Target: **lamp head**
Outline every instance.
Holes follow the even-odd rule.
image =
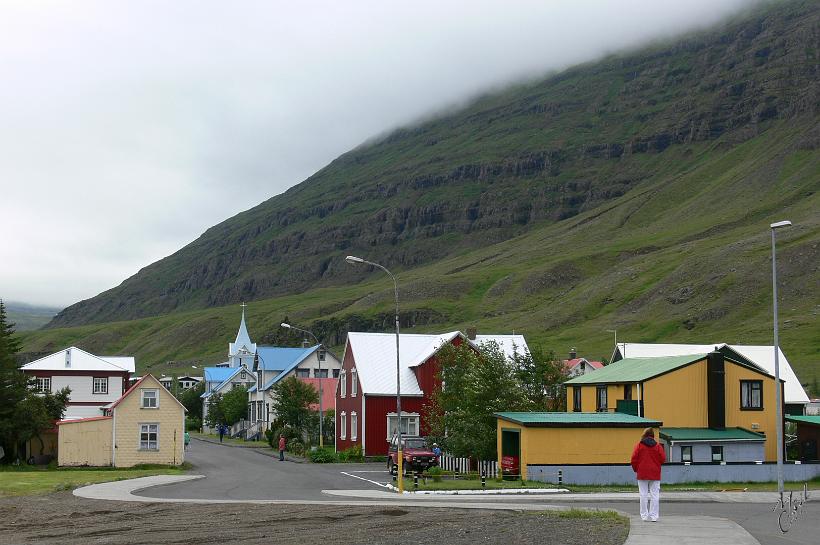
[[[785,220],[786,221],[775,222],[777,223],[773,223],[769,226],[772,230],[784,227],[788,227],[792,225],[791,221]]]
[[[283,328],[290,329],[291,329],[291,325],[287,323],[284,322],[279,325]]]
[[[359,264],[364,263],[364,259],[354,256],[350,256],[350,255],[345,258],[346,263],[347,262],[353,264]]]

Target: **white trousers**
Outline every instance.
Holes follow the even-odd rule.
[[[660,480],[637,480],[640,496],[640,515],[642,520],[648,520],[657,521],[659,517],[659,504]]]

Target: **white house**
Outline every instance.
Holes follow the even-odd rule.
[[[674,356],[708,353],[716,349],[728,356],[738,355],[756,364],[771,375],[775,375],[774,354],[774,347],[763,345],[732,345],[724,343],[700,344],[660,344],[638,343],[618,343],[613,353],[612,362],[626,358]],[[785,409],[785,413],[793,415],[801,415],[805,413],[805,409],[809,402],[809,398],[783,352],[778,348],[779,372],[780,377],[784,382],[783,390]]]
[[[186,390],[191,388],[202,382],[203,378],[202,376],[196,376],[185,375],[181,376],[177,376],[177,382],[180,390]],[[172,376],[163,375],[159,379],[160,383],[171,392],[173,388],[173,381],[174,377]]]
[[[102,407],[119,399],[127,389],[129,378],[135,369],[135,357],[109,356],[97,356],[76,347],[70,347],[22,366],[20,370],[29,376],[36,378],[38,389],[44,392],[56,392],[67,386],[71,391],[64,418],[66,420],[100,416]]]

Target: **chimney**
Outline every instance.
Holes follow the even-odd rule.
[[[71,365],[71,350],[70,348],[66,350],[65,359],[65,367],[70,369]]]
[[[577,354],[576,347],[575,349],[574,347],[570,349],[569,358],[570,359],[575,359],[577,358]]]
[[[307,338],[303,338],[302,344],[302,348],[306,348],[310,346],[309,340]]]
[[[476,340],[477,330],[475,327],[469,327],[471,328],[467,328],[467,335],[468,339],[472,341]]]
[[[708,414],[707,419],[709,428],[720,430],[725,429],[725,371],[724,358],[723,354],[717,351],[713,351],[707,355],[707,400]]]

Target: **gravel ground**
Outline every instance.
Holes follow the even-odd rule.
[[[297,543],[301,545],[339,543],[361,544],[436,543],[443,545],[483,543],[536,544],[622,545],[628,533],[628,522],[607,518],[563,518],[543,513],[421,508],[253,505],[144,504],[78,499],[68,491],[48,495],[0,498],[0,544],[21,545],[39,543],[68,545],[115,544],[199,544],[240,542],[244,544]]]

